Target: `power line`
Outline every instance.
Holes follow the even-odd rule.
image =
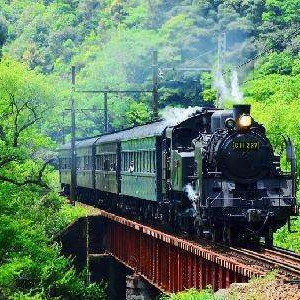
[[[276,50],[275,46],[273,46],[269,48],[264,48],[266,49],[262,52],[258,54],[246,61],[239,65],[234,68],[238,69],[241,68],[250,63],[258,59],[266,54],[270,52],[276,51]],[[298,34],[300,33],[300,28],[297,29],[286,37],[285,40],[288,40],[294,37]],[[292,43],[291,39],[287,44],[287,46],[291,44]],[[229,70],[224,72],[222,73],[225,74],[229,72]]]
[[[206,55],[216,51],[216,49],[211,49],[213,50],[210,50],[200,54],[200,55],[193,59],[188,60],[189,64],[191,62],[195,62],[196,61],[200,58]]]

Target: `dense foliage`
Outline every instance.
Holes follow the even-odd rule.
[[[214,300],[216,297],[214,295],[213,291],[210,289],[204,289],[200,291],[199,291],[195,289],[190,289],[192,290],[189,290],[177,293],[172,294],[169,296],[163,296],[159,299],[164,300]]]
[[[218,38],[221,32],[226,32],[227,44],[227,52],[225,64],[237,65],[261,51],[288,49],[288,54],[270,54],[270,63],[280,61],[267,71],[277,73],[281,61],[288,70],[292,69],[292,56],[297,55],[300,47],[297,36],[299,13],[299,1],[295,0],[280,1],[268,0],[247,1],[227,0],[179,0],[173,1],[151,0],[145,1],[123,0],[41,1],[10,1],[0,0],[0,46],[6,41],[2,52],[27,63],[31,68],[49,75],[54,82],[59,81],[61,91],[69,91],[70,64],[74,64],[79,72],[77,80],[78,88],[91,89],[151,89],[151,65],[152,49],[159,49],[159,61],[161,67],[202,67],[211,68],[216,60]],[[215,91],[211,89],[203,79],[204,74],[199,77],[199,72],[183,71],[167,71],[161,68],[160,85],[161,89],[160,106],[173,105],[192,106],[201,104],[201,100],[216,100]],[[151,116],[151,94],[126,94],[109,94],[109,117],[111,130],[134,125],[149,121]],[[104,130],[104,118],[100,110],[103,109],[103,94],[77,94],[77,108],[93,108],[93,110],[78,113],[78,136],[95,135]],[[62,116],[51,124],[52,136],[62,138]],[[67,97],[59,105],[61,113],[68,106]],[[69,117],[66,111],[65,122],[65,133],[69,132]],[[249,63],[240,75],[245,76],[249,70]],[[292,72],[297,72],[295,65]],[[139,99],[139,105],[134,103]]]
[[[85,274],[76,274],[70,260],[60,255],[59,245],[54,242],[54,237],[70,223],[79,216],[85,213],[82,209],[72,208],[65,204],[64,198],[60,197],[55,189],[57,180],[54,176],[53,169],[49,164],[53,158],[54,142],[48,137],[42,134],[42,123],[53,113],[54,99],[54,93],[44,77],[28,70],[23,64],[4,59],[0,64],[0,112],[1,116],[0,125],[0,229],[0,299],[25,299],[35,296],[35,299],[57,298],[70,299],[103,299],[103,287],[85,282]]]
[[[266,58],[258,69],[255,75],[257,78],[245,84],[244,89],[246,100],[252,104],[252,110],[255,118],[265,125],[268,134],[276,152],[281,154],[282,162],[282,167],[286,168],[284,137],[291,137],[296,148],[296,156],[298,159],[297,169],[299,185],[300,163],[300,101],[300,94],[299,90],[300,78],[297,68],[299,58],[285,52],[281,53],[274,53]],[[296,251],[300,253],[300,232],[289,234],[286,226],[275,233],[275,241],[276,245]],[[294,221],[292,221],[292,230],[300,230],[300,219],[299,217]],[[278,57],[286,58],[281,60]]]
[[[159,49],[159,61],[161,67],[202,67],[211,68],[216,59],[218,35],[222,32],[227,32],[227,50],[226,63],[239,64],[256,53],[257,47],[262,49],[265,39],[272,46],[272,38],[279,36],[283,26],[291,28],[298,15],[294,14],[282,24],[270,13],[276,10],[277,2],[264,0],[252,1],[225,0],[221,1],[205,0],[181,0],[171,1],[153,0],[143,1],[131,0],[123,1],[119,0],[49,1],[2,1],[0,3],[0,26],[2,34],[0,40],[6,41],[3,52],[27,63],[31,68],[50,75],[54,81],[62,81],[61,90],[68,89],[70,65],[75,64],[79,72],[77,80],[78,86],[87,89],[142,89],[151,87],[151,58],[153,49]],[[199,77],[198,72],[182,72],[161,70],[160,83],[161,89],[160,106],[173,105],[201,105],[201,99],[214,100],[215,92],[206,90],[205,84]],[[111,129],[139,124],[150,120],[151,94],[109,94],[109,116]],[[78,135],[93,135],[103,131],[103,114],[98,109],[103,109],[103,95],[81,94],[78,97],[78,108],[94,108],[98,110],[82,113],[78,113]],[[285,11],[290,11],[294,6],[291,0],[285,4]],[[60,107],[62,111],[69,104],[65,100]],[[63,135],[56,127],[57,137]],[[132,103],[139,98],[139,106]],[[292,51],[298,50],[296,42]],[[68,116],[64,122],[69,123]]]

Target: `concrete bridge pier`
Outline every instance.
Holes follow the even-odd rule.
[[[88,269],[90,276],[90,282],[99,282],[104,281],[107,285],[107,294],[108,300],[124,300],[126,293],[126,279],[128,275],[132,273],[131,270],[116,260],[110,255],[106,254],[89,254],[89,264]]]
[[[146,284],[144,280],[139,275],[135,274],[131,275],[127,275],[126,278],[126,300],[150,300],[154,299],[153,290],[152,292],[150,288],[149,290],[149,284]]]

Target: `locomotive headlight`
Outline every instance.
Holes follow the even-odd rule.
[[[239,127],[244,128],[250,127],[252,122],[251,116],[249,115],[243,115],[239,118],[238,123]]]

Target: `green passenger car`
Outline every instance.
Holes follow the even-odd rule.
[[[70,172],[71,166],[71,153],[70,149],[63,149],[62,146],[59,150],[59,171],[60,183],[66,185],[70,185],[71,179],[71,170]]]
[[[71,143],[67,143],[63,145],[58,149],[59,171],[60,183],[63,185],[67,186],[71,184]],[[76,149],[81,142],[82,141],[76,141]]]
[[[156,169],[158,154],[156,148],[159,139],[155,136],[137,139],[133,139],[121,141],[121,194],[138,198],[155,201],[157,200],[157,192]]]
[[[117,194],[119,193],[119,185],[117,173],[118,165],[119,165],[117,161],[119,148],[119,142],[115,141],[111,141],[113,142],[97,143],[95,144],[96,150],[96,158],[95,181],[95,185],[96,189],[102,191]]]
[[[87,139],[89,140],[85,140],[78,143],[78,146],[76,146],[76,155],[77,175],[77,186],[82,187],[93,189],[94,188],[93,183],[93,144],[95,139]]]

